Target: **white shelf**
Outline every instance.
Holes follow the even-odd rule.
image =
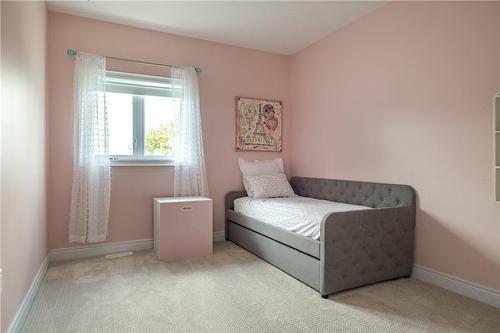
[[[495,181],[494,179],[495,195],[496,202],[500,202],[500,94],[497,94],[493,100],[493,112],[494,138],[493,142],[494,148],[494,173]]]

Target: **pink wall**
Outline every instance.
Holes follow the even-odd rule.
[[[500,88],[500,3],[392,3],[370,14],[293,56],[290,63],[290,91],[292,111],[292,174],[296,175],[410,184],[418,193],[416,244],[416,263],[446,273],[500,290],[500,205],[494,202],[493,177],[492,97]]]
[[[49,248],[67,247],[67,222],[70,198],[72,163],[72,96],[73,60],[64,54],[68,47],[96,53],[168,63],[199,65],[205,69],[200,80],[205,146],[210,187],[214,201],[214,230],[223,230],[223,197],[228,190],[242,188],[236,161],[237,157],[255,158],[284,157],[287,169],[298,175],[401,183],[413,185],[418,193],[416,263],[500,290],[500,207],[493,200],[492,97],[500,88],[500,4],[493,3],[392,3],[353,23],[292,57],[288,57],[55,13],[49,13],[49,39],[50,155],[48,212],[49,222]],[[114,167],[110,219],[110,241],[152,238],[152,197],[172,194],[172,169],[164,167]],[[285,108],[284,154],[234,153],[234,99],[236,95],[264,97],[283,100]],[[152,73],[150,68],[126,67],[122,70]]]
[[[288,57],[210,42],[113,24],[51,12],[48,19],[49,119],[49,136],[50,152],[48,213],[49,227],[48,241],[50,249],[69,246],[67,239],[67,227],[70,199],[72,168],[72,133],[73,59],[65,55],[66,49],[71,48],[101,54],[165,63],[203,66],[203,73],[199,76],[206,162],[211,196],[214,200],[214,231],[224,230],[224,194],[230,190],[242,188],[237,162],[239,156],[247,158],[270,158],[280,156],[284,158],[286,167],[289,171],[288,157],[290,150],[289,138],[288,93]],[[172,194],[172,167],[114,167],[112,171],[112,190],[110,216],[110,241],[119,241],[152,238],[152,197]],[[235,120],[234,96],[251,96],[283,100],[285,115],[284,132],[284,150],[282,154],[262,153],[238,153],[234,151]],[[121,70],[146,72],[150,74],[162,74],[163,69],[142,67],[126,67]]]
[[[1,301],[2,333],[7,330],[27,291],[47,254],[46,237],[46,88],[46,12],[45,2],[27,3],[1,2],[1,31],[2,103],[1,149],[2,153],[1,170],[1,203],[2,237],[1,244],[3,279]]]

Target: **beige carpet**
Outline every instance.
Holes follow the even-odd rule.
[[[51,266],[26,322],[23,332],[276,332],[500,332],[500,310],[412,279],[404,279],[375,285],[332,296],[324,301],[317,292],[230,242],[216,244],[214,256],[167,264],[159,262],[152,251],[137,252],[133,256],[109,260],[97,258],[55,264]]]

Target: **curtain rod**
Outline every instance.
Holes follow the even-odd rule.
[[[148,65],[156,66],[173,68],[178,66],[167,64],[157,63],[141,61],[133,59],[122,58],[118,57],[106,56],[106,58],[118,60],[131,62]],[[76,50],[69,48],[71,49],[67,49],[67,52],[66,52],[68,56],[73,56],[77,55],[77,51],[74,51]],[[195,67],[195,71],[198,73],[202,73],[202,68],[200,67]]]

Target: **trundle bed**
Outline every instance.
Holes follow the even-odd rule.
[[[330,294],[353,288],[386,280],[410,276],[412,267],[415,218],[415,192],[410,186],[353,181],[292,177],[290,183],[296,195],[304,197],[298,201],[291,200],[290,212],[294,205],[311,207],[312,198],[317,200],[324,210],[328,210],[328,202],[338,203],[338,207],[320,217],[322,223],[316,223],[317,230],[306,224],[304,230],[290,231],[269,219],[266,215],[259,215],[258,209],[269,210],[268,215],[279,217],[280,208],[285,216],[281,220],[287,221],[287,206],[278,201],[266,207],[263,200],[256,205],[250,201],[243,200],[247,195],[245,191],[229,192],[226,196],[226,239],[253,253],[316,290],[325,298]],[[235,211],[235,202],[238,198],[239,209],[247,214]],[[315,214],[304,212],[304,220]],[[251,217],[251,211],[259,218]]]

